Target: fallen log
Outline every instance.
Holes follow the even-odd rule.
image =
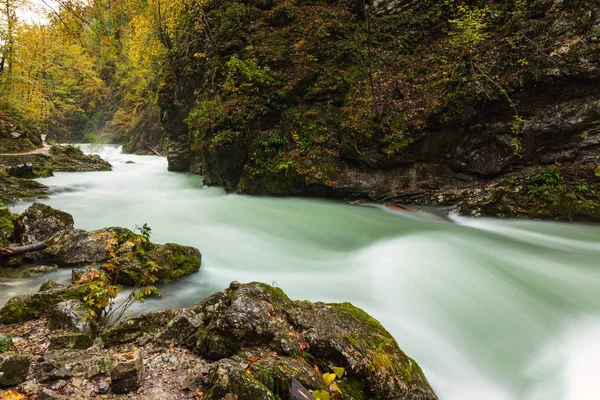
[[[0,248],[0,257],[5,258],[16,256],[45,249],[48,246],[43,242],[39,242],[41,243],[36,243],[24,245],[13,247],[4,248]]]
[[[154,153],[156,155],[160,157],[162,157],[162,154],[156,150],[156,149],[149,145],[147,145],[148,149]]]

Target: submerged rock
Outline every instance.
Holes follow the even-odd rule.
[[[22,244],[26,244],[42,242],[48,239],[58,232],[73,229],[74,225],[73,217],[69,214],[46,205],[35,202],[15,220],[15,235],[16,241]]]

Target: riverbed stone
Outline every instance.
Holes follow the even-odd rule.
[[[76,230],[59,232],[50,238],[47,242],[48,247],[45,251],[54,258],[61,265],[85,266],[86,265],[105,262],[114,256],[115,252],[118,248],[120,237],[130,232],[126,228],[112,227],[104,229],[92,231]]]
[[[105,229],[87,232],[82,230],[66,231],[60,232],[48,240],[46,252],[56,259],[59,264],[81,266],[85,268],[95,268],[88,265],[101,265],[101,270],[107,272],[121,284],[126,285],[169,283],[199,270],[201,263],[201,253],[197,248],[170,243],[164,245],[155,244],[125,228],[112,227]],[[72,275],[74,279],[85,271],[78,271]]]
[[[30,365],[30,358],[26,355],[14,352],[0,353],[0,387],[8,387],[15,386],[23,382],[26,378]]]
[[[195,352],[213,360],[228,358],[240,352],[243,348],[266,347],[284,356],[309,352],[318,366],[326,371],[335,366],[345,368],[349,378],[356,377],[364,380],[366,392],[375,397],[388,398],[406,398],[409,393],[412,399],[436,399],[434,393],[417,363],[404,354],[392,336],[373,317],[348,303],[332,304],[291,301],[280,289],[256,282],[245,285],[232,284],[229,289],[206,300],[194,309],[203,316],[205,324],[200,334],[192,335],[186,342]]]
[[[79,300],[69,300],[58,303],[51,311],[48,320],[48,328],[52,330],[62,330],[76,332],[92,332],[95,327],[93,321],[85,319],[87,315],[83,303]]]
[[[61,379],[68,379],[75,376],[83,377],[88,379],[97,375],[109,373],[113,363],[112,356],[104,354],[100,352],[91,351],[91,349],[81,350],[62,349],[48,351],[39,359],[32,369],[32,377],[40,382],[46,382]]]
[[[66,230],[72,230],[74,226],[73,217],[69,214],[41,203],[35,202],[18,217],[15,222],[15,235],[16,241],[22,244],[28,244],[42,242],[48,239],[58,232]]]
[[[93,336],[88,333],[67,333],[63,334],[59,334],[53,335],[50,339],[49,350],[59,350],[68,349],[83,350],[88,348],[93,345]]]
[[[53,289],[64,289],[68,287],[69,285],[62,284],[58,282],[48,279],[46,279],[42,284],[40,287],[38,291],[42,292]]]
[[[142,385],[144,378],[144,373],[143,354],[139,349],[131,353],[128,353],[115,356],[114,361],[114,365],[111,372],[111,390],[117,394],[124,394],[135,391]]]
[[[224,399],[251,400],[259,399],[268,400],[275,400],[274,395],[260,382],[248,374],[240,364],[230,359],[224,359],[212,364],[210,371],[210,389],[206,394],[206,400],[219,400]]]
[[[42,316],[49,316],[57,304],[67,300],[79,300],[89,293],[89,288],[85,285],[80,286],[69,286],[60,288],[50,289],[33,294],[27,294],[14,297],[9,300],[0,310],[0,323],[8,324],[15,323],[19,323],[38,318]]]

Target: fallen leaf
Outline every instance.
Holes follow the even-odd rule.
[[[9,390],[9,391],[4,392],[0,397],[1,400],[20,400],[25,398],[25,396],[13,390]]]

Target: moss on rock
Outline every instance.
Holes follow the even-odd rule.
[[[84,296],[88,294],[89,290],[87,286],[83,285],[81,286],[70,286],[52,289],[48,289],[34,294],[27,294],[11,298],[0,310],[0,323],[8,324],[19,323],[38,318],[42,316],[49,316],[57,304],[69,300],[82,300]]]

